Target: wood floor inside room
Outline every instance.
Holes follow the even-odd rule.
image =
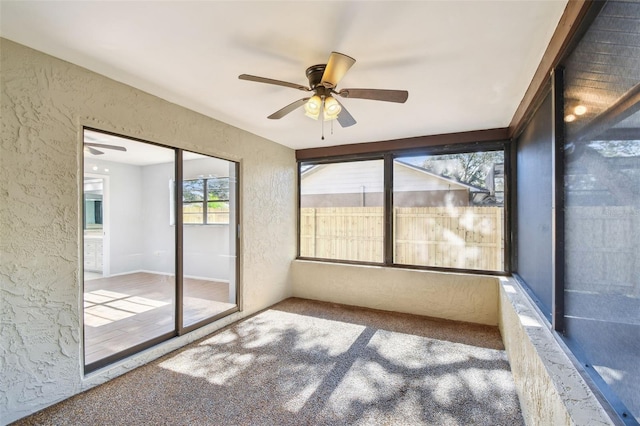
[[[84,299],[85,364],[89,364],[154,338],[173,331],[175,327],[175,285],[173,276],[141,272],[111,277],[85,280]],[[229,302],[229,283],[223,282],[184,278],[184,326],[190,325],[233,308],[235,304]]]

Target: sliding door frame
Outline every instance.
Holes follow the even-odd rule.
[[[230,181],[230,190],[235,191],[235,205],[234,214],[229,216],[229,227],[235,231],[235,277],[234,284],[236,288],[235,306],[234,307],[185,327],[183,319],[184,309],[184,234],[183,205],[183,154],[185,150],[181,148],[168,146],[129,136],[87,126],[81,126],[83,142],[85,129],[138,142],[169,149],[174,151],[174,177],[173,181],[175,230],[174,239],[175,252],[174,297],[174,329],[168,332],[88,364],[86,362],[86,350],[84,313],[85,309],[83,304],[85,288],[84,281],[84,252],[80,249],[79,258],[81,283],[82,341],[82,360],[84,375],[91,373],[171,339],[186,334],[240,310],[241,305],[240,276],[240,177],[241,170],[240,162],[197,152],[189,151],[208,157],[222,160],[233,164],[235,174],[232,187]],[[84,205],[84,169],[85,161],[83,153],[80,168],[82,175],[79,198],[80,204],[80,229],[83,229]],[[80,246],[84,245],[84,234],[80,231]]]

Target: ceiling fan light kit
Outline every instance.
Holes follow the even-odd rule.
[[[337,118],[340,113],[342,108],[338,102],[331,96],[325,97],[323,110],[324,112],[324,120],[332,120]]]
[[[319,118],[320,112],[322,104],[322,100],[318,95],[314,95],[305,103],[304,107],[305,111],[305,115],[316,120]]]
[[[324,120],[327,121],[337,119],[342,109],[341,105],[337,101],[336,99],[331,96],[327,96],[323,98],[317,95],[313,95],[304,105],[305,115],[317,121],[321,114],[322,114]]]
[[[400,103],[404,103],[408,97],[408,92],[404,90],[358,89],[348,89],[336,90],[339,82],[356,61],[355,59],[338,52],[332,52],[327,63],[314,65],[306,69],[306,73],[309,83],[309,87],[279,80],[245,74],[240,74],[239,79],[288,87],[308,92],[314,92],[313,96],[297,100],[267,117],[271,119],[280,119],[299,107],[304,106],[305,115],[316,120],[322,116],[323,122],[336,119],[342,127],[348,127],[354,125],[356,121],[346,109],[333,95],[338,95],[345,98],[355,98]]]

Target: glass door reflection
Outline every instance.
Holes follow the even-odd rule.
[[[199,154],[184,152],[182,185],[183,227],[183,327],[187,328],[220,316],[224,313],[237,308],[236,281],[236,163]]]
[[[175,227],[170,224],[170,195],[168,184],[174,181],[175,150],[112,135],[84,129],[84,185],[82,198],[84,250],[83,260],[84,306],[84,355],[86,372],[94,370],[174,335],[176,331],[175,310]]]

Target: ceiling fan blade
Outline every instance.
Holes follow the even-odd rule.
[[[338,115],[337,120],[341,126],[341,127],[346,128],[344,127],[349,127],[356,124],[356,120],[353,117],[344,106],[345,105],[341,104],[336,98],[336,102],[337,102],[341,105],[341,110],[339,114]]]
[[[96,143],[92,143],[86,142],[84,144],[85,146],[94,147],[99,147],[99,148],[115,150],[122,151],[126,152],[128,150],[124,147],[115,145]]]
[[[343,89],[336,93],[344,98],[354,98],[374,100],[391,102],[404,103],[408,98],[408,91],[402,90],[365,89]]]
[[[335,88],[346,73],[353,65],[356,61],[355,59],[346,55],[336,52],[332,52],[330,56],[321,80],[322,85],[327,88]]]
[[[252,81],[257,82],[275,85],[281,86],[288,87],[304,91],[308,91],[312,90],[307,87],[297,84],[268,78],[256,76],[245,74],[241,74],[238,78],[242,80]]]
[[[94,148],[87,146],[85,146],[84,149],[90,153],[94,155],[101,155],[105,153]]]
[[[310,98],[302,98],[288,105],[267,117],[270,119],[279,119],[305,104]]]

